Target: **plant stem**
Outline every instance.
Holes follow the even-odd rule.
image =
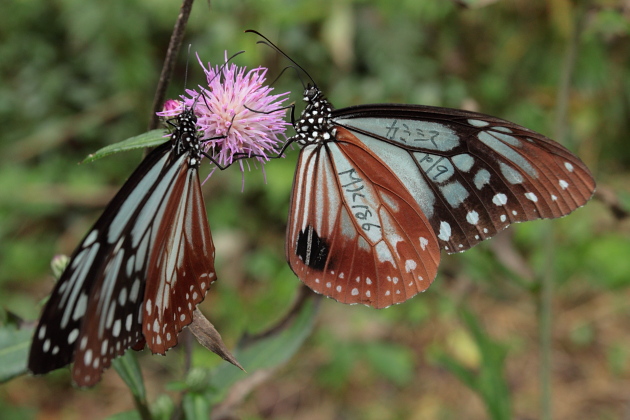
[[[542,235],[545,243],[544,250],[547,257],[545,263],[545,267],[540,279],[539,302],[539,326],[540,358],[541,414],[540,418],[543,420],[552,420],[552,396],[551,375],[552,359],[551,355],[552,349],[552,337],[553,325],[552,320],[553,286],[554,277],[553,268],[554,242],[553,227],[551,227]]]
[[[552,348],[553,318],[552,314],[554,274],[555,240],[554,229],[551,225],[543,235],[544,249],[546,256],[544,269],[540,277],[539,306],[540,372],[541,400],[541,420],[552,420]],[[555,139],[562,144],[566,144],[567,122],[568,107],[572,77],[574,72],[578,49],[584,21],[585,10],[578,4],[575,10],[572,32],[566,50],[562,70],[556,105],[556,118],[554,132]]]
[[[183,0],[179,15],[176,22],[172,33],[158,85],[155,92],[148,130],[152,130],[158,127],[159,123],[159,119],[155,112],[160,111],[165,97],[167,88],[173,73],[177,57],[183,41],[185,30],[192,7],[193,0]]]

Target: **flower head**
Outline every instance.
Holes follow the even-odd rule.
[[[280,146],[286,139],[284,132],[289,124],[283,120],[286,113],[283,104],[289,92],[272,96],[273,88],[264,85],[267,69],[262,67],[248,71],[233,64],[212,67],[209,62],[206,69],[198,58],[207,77],[208,87],[200,87],[200,93],[196,90],[187,90],[181,101],[170,100],[166,102],[163,111],[157,115],[170,117],[178,115],[185,107],[194,109],[205,150],[220,166],[229,166],[236,160],[253,157],[261,163],[268,161],[270,156],[276,156]],[[240,165],[243,171],[242,159]]]
[[[184,111],[184,105],[182,101],[175,100],[173,99],[169,99],[164,103],[162,112],[158,112],[158,115],[172,117],[177,115]]]

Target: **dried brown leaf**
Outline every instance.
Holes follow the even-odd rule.
[[[189,325],[189,329],[201,345],[218,355],[223,359],[227,361],[242,370],[245,371],[233,355],[229,351],[223,342],[221,336],[210,321],[203,315],[199,309],[195,309],[193,316],[193,322]]]

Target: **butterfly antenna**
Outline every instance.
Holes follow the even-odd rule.
[[[261,41],[257,42],[257,43],[266,45],[272,48],[285,57],[299,69],[309,78],[313,85],[313,86],[317,88],[317,85],[314,80],[309,73],[294,60],[277,46],[266,37],[257,31],[253,30],[247,30],[244,32],[254,33],[262,38],[267,42]]]
[[[185,69],[184,89],[185,92],[187,85],[188,68],[189,64],[190,53],[191,49],[191,44],[189,44],[188,47],[186,64]]]
[[[270,84],[270,85],[274,85],[287,70],[291,69],[295,71],[298,78],[299,78],[303,85],[303,87],[305,87],[301,74],[298,69],[294,66],[286,66],[279,74]]]

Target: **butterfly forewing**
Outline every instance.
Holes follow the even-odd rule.
[[[361,303],[380,308],[404,301],[428,287],[435,276],[439,262],[439,251],[434,233],[419,207],[404,186],[381,160],[374,156],[351,134],[344,130],[336,135],[339,142],[307,146],[302,151],[295,178],[291,209],[292,218],[289,225],[287,243],[287,257],[292,268],[305,283],[315,291],[345,303]]]
[[[566,215],[587,202],[594,190],[594,180],[585,165],[565,148],[541,135],[507,121],[476,113],[432,107],[389,105],[374,105],[348,108],[334,112],[333,122],[348,129],[375,154],[382,158],[404,183],[429,219],[443,249],[452,252],[462,251],[497,233],[511,223]]]
[[[135,220],[134,209],[147,200],[159,179],[158,175],[166,165],[170,146],[166,144],[151,153],[136,170],[115,197],[72,255],[69,263],[56,285],[45,307],[34,335],[29,361],[29,369],[34,373],[45,373],[70,363],[74,357],[75,349],[82,347],[86,349],[89,340],[95,349],[99,336],[104,337],[104,328],[107,323],[112,331],[115,311],[119,316],[115,319],[126,319],[124,313],[129,311],[129,306],[117,304],[120,287],[115,286],[133,282],[134,278],[146,265],[147,255],[142,261],[142,255],[138,256],[137,265],[131,267],[133,272],[128,275],[127,266],[121,267],[122,259],[129,261],[140,249],[126,249],[122,248],[125,227],[130,228]],[[101,356],[101,350],[89,353],[87,359],[91,368],[95,365],[99,371],[108,365],[116,349],[116,343],[107,341],[105,354]],[[97,301],[104,313],[98,320],[97,328],[84,328],[87,311],[94,310]],[[142,299],[144,284],[143,280],[129,297],[128,303],[132,303],[131,297]],[[134,312],[134,325],[139,332],[135,307],[129,312]],[[86,375],[76,378],[78,383],[82,383]],[[80,365],[86,361],[85,357],[78,360]],[[109,281],[104,289],[105,280]]]
[[[162,322],[169,307],[163,303],[174,301],[173,295],[185,296],[186,292],[176,287],[172,279],[189,275],[202,285],[206,276],[215,276],[213,264],[213,246],[201,197],[197,168],[199,161],[195,120],[192,111],[188,110],[179,116],[171,140],[150,153],[126,182],[73,254],[67,267],[57,283],[45,308],[35,333],[29,358],[29,369],[36,374],[46,373],[74,361],[72,373],[74,382],[81,387],[97,383],[103,370],[111,365],[111,360],[129,348],[142,349],[146,337],[152,350],[161,353],[176,344],[176,333],[186,324],[174,323],[167,329],[161,323],[158,330],[175,336],[159,347],[154,345],[157,339],[152,330],[143,334],[143,321],[149,311]],[[177,258],[162,257],[161,250],[170,245],[177,247]],[[158,291],[167,289],[171,298],[158,297]],[[198,287],[201,298],[192,300],[196,303],[202,299],[207,288]],[[193,318],[186,304],[187,319]],[[192,246],[200,237],[202,246]],[[177,275],[167,277],[169,270]],[[170,286],[160,286],[169,281]],[[150,298],[152,305],[145,305]],[[190,268],[186,275],[181,272]]]

